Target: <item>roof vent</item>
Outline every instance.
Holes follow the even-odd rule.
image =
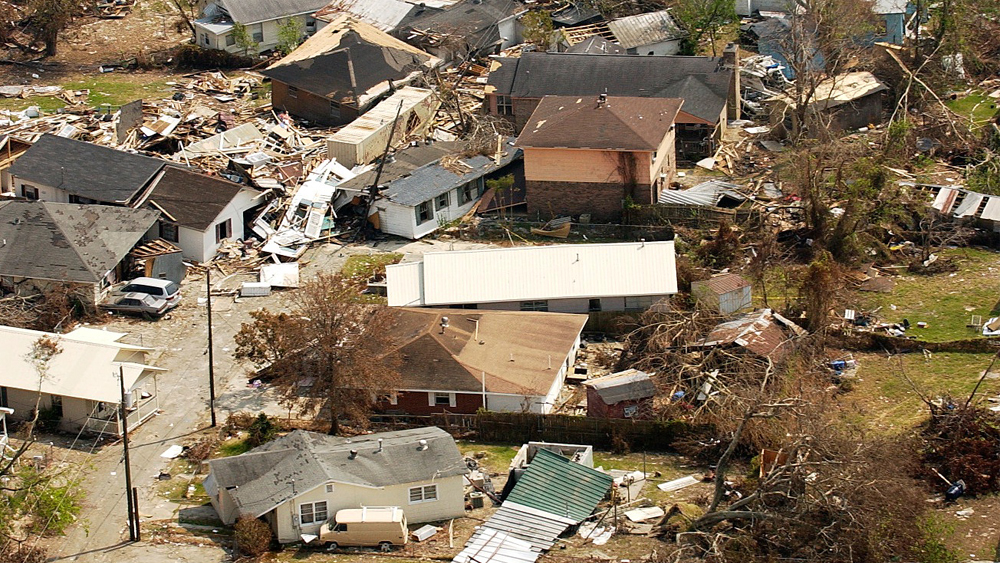
[[[423,439],[422,439],[418,441],[419,445],[419,449],[422,451],[428,449],[428,444],[427,440]]]
[[[604,105],[607,101],[607,93],[600,93],[598,99],[598,105],[600,106]]]
[[[378,448],[376,451],[376,453],[381,452],[383,449],[382,442],[383,444],[383,440],[384,439],[380,438],[377,440],[378,444]]]
[[[351,451],[350,449],[350,454],[349,459],[353,460],[354,459],[357,457],[358,451],[359,450],[353,449]]]

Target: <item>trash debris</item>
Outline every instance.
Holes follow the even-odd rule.
[[[701,477],[698,475],[691,475],[657,485],[657,488],[665,492],[671,492],[679,490],[701,482]]]

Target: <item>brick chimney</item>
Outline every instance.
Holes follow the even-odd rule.
[[[740,69],[740,50],[738,45],[734,43],[730,43],[725,48],[722,55],[722,64],[723,68],[732,70],[733,74],[733,78],[730,84],[727,102],[727,119],[732,120],[740,119],[741,113],[741,98]]]

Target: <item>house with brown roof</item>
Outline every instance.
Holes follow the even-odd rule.
[[[586,388],[588,417],[611,418],[650,418],[653,413],[653,400],[658,390],[648,374],[634,368],[625,371],[590,379],[583,384]]]
[[[580,345],[580,337],[588,315],[535,312],[402,308],[393,310],[397,317],[391,333],[396,348],[389,353],[399,357],[401,378],[397,392],[380,403],[383,411],[422,414],[447,412],[472,414],[481,408],[495,411],[547,413],[552,410],[564,383],[566,374],[573,365]]]
[[[158,227],[160,238],[174,243],[181,248],[184,258],[201,262],[212,260],[224,239],[243,239],[248,212],[263,204],[263,194],[253,189],[217,176],[212,176],[168,165],[154,183],[145,201],[146,206],[161,212]]]
[[[675,143],[675,122],[684,100],[671,98],[617,97],[602,95],[595,96],[545,96],[532,114],[515,145],[523,149],[528,215],[548,219],[556,216],[589,214],[594,221],[613,221],[619,219],[626,200],[641,204],[655,203],[662,188],[673,180],[676,170]]]
[[[707,280],[693,281],[691,285],[691,295],[698,302],[724,315],[729,315],[752,307],[751,283],[738,275],[731,272],[714,276]]]

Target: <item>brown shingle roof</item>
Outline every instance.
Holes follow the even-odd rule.
[[[684,100],[672,98],[608,97],[602,104],[596,96],[547,96],[539,103],[517,141],[517,146],[540,148],[577,148],[646,151],[655,151],[671,128]]]

